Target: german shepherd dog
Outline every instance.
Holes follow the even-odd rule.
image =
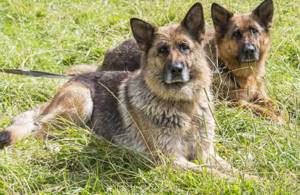
[[[266,92],[264,79],[265,73],[265,65],[268,55],[271,43],[270,34],[274,9],[272,0],[265,0],[249,14],[243,15],[236,15],[217,4],[213,3],[211,10],[212,18],[215,29],[214,41],[217,48],[217,55],[220,60],[216,64],[220,76],[216,76],[214,87],[215,94],[222,99],[228,98],[233,101],[236,105],[253,110],[254,112],[279,123],[284,123],[284,119],[278,107],[268,96]]]
[[[205,31],[205,26],[202,5],[197,2],[188,12],[180,25],[172,25],[161,27],[157,27],[134,17],[130,22],[133,35],[141,52],[141,68],[135,72],[101,71],[79,75],[69,80],[58,92],[51,101],[33,110],[26,112],[15,118],[14,122],[0,134],[0,142],[2,146],[11,144],[33,133],[41,132],[50,124],[54,124],[60,118],[68,119],[78,124],[86,123],[98,135],[117,144],[132,148],[147,154],[154,159],[158,159],[158,153],[172,159],[173,165],[182,168],[201,172],[204,168],[215,176],[227,178],[231,174],[235,175],[239,172],[216,154],[214,146],[215,122],[210,108],[211,92],[211,71],[206,60],[202,42]],[[200,159],[206,165],[199,165],[191,162],[195,159]]]
[[[212,69],[219,74],[214,74],[213,85],[214,93],[218,98],[222,100],[226,99],[232,101],[231,105],[240,106],[244,108],[250,109],[257,114],[270,119],[275,122],[282,123],[284,122],[283,116],[278,107],[268,96],[266,92],[264,79],[265,71],[265,65],[271,43],[270,35],[270,31],[273,15],[273,4],[272,0],[265,0],[249,14],[235,15],[221,6],[215,3],[212,4],[211,11],[212,18],[215,30],[209,30],[204,37],[204,43],[206,41],[205,50]],[[137,44],[132,38],[124,42],[115,48],[108,51],[105,55],[103,65],[97,70],[125,70],[132,71],[141,67],[139,59],[140,55]]]

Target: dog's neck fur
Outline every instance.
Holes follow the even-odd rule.
[[[243,89],[254,89],[259,88],[264,85],[265,66],[266,56],[265,58],[266,53],[262,54],[258,62],[253,66],[247,67],[243,68],[243,67],[239,70],[234,70],[230,69],[233,65],[228,62],[226,64],[226,60],[223,65],[228,68],[228,75],[236,86],[236,88]],[[241,67],[239,63],[237,66],[233,66],[234,67]]]
[[[236,60],[231,60],[224,58],[221,55],[220,58],[220,63],[224,63],[224,65],[233,76],[245,80],[251,77],[261,78],[264,77],[265,73],[265,64],[266,58],[265,56],[267,52],[266,52],[262,54],[261,55],[260,59],[256,62],[248,66],[241,64]]]

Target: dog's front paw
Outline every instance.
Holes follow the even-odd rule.
[[[286,124],[289,120],[289,116],[288,113],[282,110],[283,111],[270,110],[266,116],[264,116],[272,122],[278,125],[282,125]]]
[[[0,149],[4,149],[3,148],[11,143],[11,133],[8,131],[4,131],[0,132]]]
[[[272,100],[270,98],[266,98],[261,100],[257,103],[260,105],[266,110],[265,115],[265,117],[269,119],[273,122],[279,125],[284,125],[289,119],[289,117],[288,112],[287,112]]]
[[[271,119],[271,120],[278,125],[282,125],[286,124],[287,120],[286,121],[285,117],[280,116],[276,116]]]
[[[243,178],[247,180],[249,180],[256,181],[256,182],[261,180],[261,178],[257,176],[253,175],[245,174],[243,174]]]

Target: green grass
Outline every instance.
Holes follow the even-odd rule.
[[[216,116],[219,124],[216,143],[218,150],[225,159],[241,170],[260,176],[264,180],[259,182],[243,181],[232,183],[205,175],[174,169],[166,165],[154,168],[149,160],[134,152],[110,144],[96,137],[85,129],[69,126],[63,131],[54,129],[50,133],[54,138],[45,140],[30,138],[19,142],[15,145],[0,152],[0,194],[25,193],[84,193],[156,193],[193,194],[198,193],[213,194],[218,193],[232,194],[248,193],[261,194],[300,194],[300,53],[299,1],[276,0],[275,22],[273,26],[273,44],[267,66],[267,83],[269,95],[290,113],[290,121],[285,126],[278,126],[267,121],[253,116],[250,112],[238,109],[228,108],[223,102],[217,102]],[[21,68],[41,70],[62,73],[72,65],[86,63],[101,64],[105,50],[116,45],[131,35],[128,22],[130,17],[138,17],[160,25],[172,22],[179,22],[194,1],[161,1],[157,0],[147,1],[129,1],[113,0],[109,1],[77,0],[0,0],[0,67]],[[55,92],[56,86],[64,82],[62,80],[40,79],[0,74],[0,129],[8,125],[12,117],[49,99]],[[246,12],[258,5],[259,1],[219,0],[217,2],[232,10]],[[211,0],[203,0],[207,23],[212,24],[209,15]]]

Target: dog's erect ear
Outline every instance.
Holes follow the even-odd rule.
[[[196,3],[190,8],[182,22],[181,21],[181,26],[185,28],[191,35],[195,40],[200,41],[201,39],[201,35],[204,34],[205,30],[205,24],[203,12],[203,8],[201,4],[200,3]]]
[[[252,15],[259,23],[261,25],[267,30],[271,27],[272,23],[273,16],[274,10],[273,1],[271,0],[265,0],[256,8],[252,11]]]
[[[218,3],[213,3],[211,7],[211,15],[215,29],[218,32],[225,32],[228,25],[230,19],[233,15],[234,14],[223,7],[217,4]]]
[[[149,49],[151,47],[154,36],[154,33],[156,29],[154,26],[142,20],[136,18],[132,18],[130,21],[131,29],[134,37],[140,48],[140,49],[145,51]]]

